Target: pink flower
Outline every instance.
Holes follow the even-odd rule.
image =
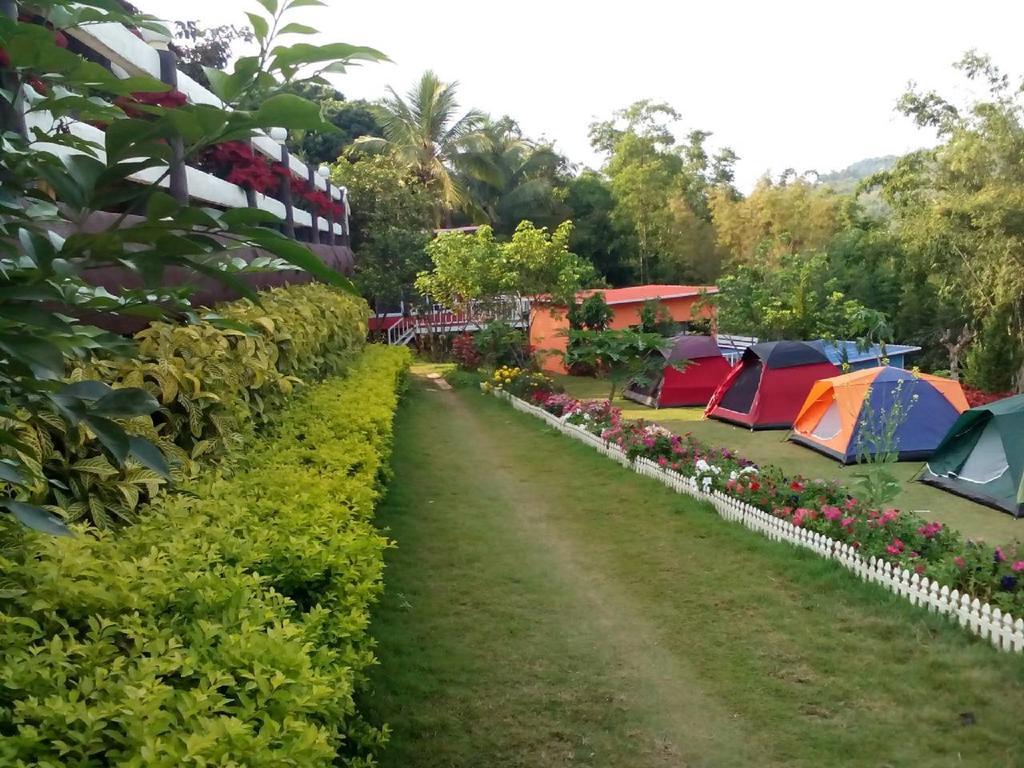
[[[1005,556],[1001,548],[997,547],[994,552],[994,561],[997,563],[1003,562],[1005,560]]]
[[[918,528],[918,532],[926,538],[928,539],[932,538],[940,532],[944,526],[939,522],[932,522]]]
[[[1020,560],[1013,563],[1010,569],[1015,572],[1019,572],[1024,571],[1024,560]]]
[[[667,459],[664,457],[660,457],[658,461],[658,462],[661,467],[665,467],[668,463]]]
[[[825,519],[833,522],[840,519],[842,516],[842,511],[837,507],[829,505],[822,508],[822,513]]]
[[[959,569],[964,569],[966,565],[964,558],[960,556],[954,557],[954,563]]]
[[[905,545],[899,538],[894,538],[891,544],[886,547],[887,552],[892,555],[899,555],[904,551]]]
[[[849,498],[844,505],[847,510],[853,510],[858,504],[857,500],[853,498]]]
[[[840,524],[844,529],[852,529],[852,528],[856,522],[856,518],[852,517],[843,518]]]

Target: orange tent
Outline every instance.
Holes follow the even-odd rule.
[[[923,374],[913,374],[902,369],[887,366],[868,369],[817,381],[812,387],[795,421],[791,440],[847,463],[853,463],[862,455],[892,450],[902,460],[921,460],[931,456],[959,415],[969,407],[959,382]],[[884,431],[886,419],[897,419],[891,445],[882,445],[878,433]]]

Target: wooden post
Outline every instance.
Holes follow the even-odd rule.
[[[27,137],[27,131],[22,107],[23,95],[21,89],[21,84],[17,75],[13,70],[3,69],[0,73],[0,88],[12,95],[13,103],[0,98],[0,131],[12,131]],[[18,6],[16,0],[0,0],[0,14],[9,19],[16,22],[18,18]]]
[[[246,198],[247,207],[252,208],[258,207],[257,204],[256,192],[253,188],[246,186],[244,190]],[[247,142],[251,151],[255,153],[256,151],[251,139]]]
[[[171,195],[179,204],[188,205],[189,198],[186,164],[185,166],[183,140],[179,137],[172,137],[169,142],[171,150],[171,157],[169,173],[169,190]],[[158,49],[161,81],[168,85],[176,91],[178,86],[176,53],[169,49]]]
[[[290,170],[289,151],[286,145],[281,143],[281,161],[287,173],[282,175],[280,180],[279,191],[281,201],[285,207],[285,219],[283,225],[283,233],[290,238],[295,238],[294,212],[291,190],[291,182],[292,176]]]
[[[335,219],[333,209],[328,211],[328,243],[332,246],[336,245],[335,224]],[[333,207],[334,199],[332,193],[332,186],[329,178],[326,182],[326,193]]]
[[[311,206],[311,216],[312,220],[310,238],[311,243],[316,244],[320,244],[319,223],[319,215],[315,206]],[[314,191],[316,191],[316,171],[311,165],[307,165],[308,177],[308,182]]]

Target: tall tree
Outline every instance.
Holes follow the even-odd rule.
[[[175,25],[175,37],[173,48],[178,57],[178,68],[204,86],[210,86],[204,67],[221,70],[226,68],[231,58],[234,45],[239,42],[252,43],[255,39],[251,29],[229,25],[221,25],[210,27],[202,27],[198,21],[177,21]]]
[[[682,145],[678,143],[672,127],[681,117],[669,105],[640,101],[616,113],[612,120],[591,124],[590,135],[592,146],[610,156],[603,170],[609,179],[615,203],[613,217],[619,225],[631,227],[636,235],[638,278],[643,282],[655,279],[666,281],[707,281],[716,278],[720,259],[710,221],[709,193],[716,188],[729,198],[737,196],[732,184],[732,168],[737,155],[726,148],[712,157],[705,146],[710,133],[698,130],[691,131]]]
[[[554,226],[568,218],[568,210],[557,194],[567,175],[568,161],[549,145],[538,143],[524,137],[519,126],[512,118],[506,116],[496,120],[487,119],[481,129],[484,140],[476,150],[463,153],[457,159],[458,166],[470,195],[487,217],[495,231],[502,234],[511,234],[521,220],[530,220],[542,226]]]
[[[841,228],[845,197],[837,194],[830,188],[818,185],[808,178],[789,172],[784,173],[777,182],[766,176],[760,180],[752,193],[745,198],[736,197],[727,186],[716,187],[710,194],[710,209],[719,243],[726,248],[735,262],[746,263],[767,259],[774,262],[784,255],[823,249]]]
[[[893,209],[896,226],[907,253],[929,276],[941,298],[964,309],[964,320],[979,329],[980,346],[968,355],[966,378],[991,387],[1011,385],[1024,392],[1024,99],[1020,83],[1013,83],[987,57],[969,51],[956,66],[968,80],[988,91],[979,100],[958,107],[933,91],[908,90],[898,108],[920,126],[935,129],[943,143],[936,148],[915,153],[899,161],[896,167],[878,177],[884,196]],[[985,354],[984,346],[1002,350],[997,354]]]
[[[332,181],[347,187],[352,208],[351,221],[354,248],[358,254],[356,266],[356,283],[377,312],[382,313],[395,308],[411,289],[418,273],[430,265],[425,249],[429,238],[436,202],[430,197],[427,189],[390,155],[372,155],[354,159],[341,158],[333,168]]]
[[[355,140],[354,148],[365,151],[389,151],[419,179],[441,202],[438,219],[450,223],[454,210],[468,210],[479,215],[479,209],[474,205],[458,172],[458,160],[463,153],[481,149],[488,139],[481,131],[486,115],[473,108],[459,115],[460,106],[456,98],[457,83],[444,83],[431,71],[426,71],[404,98],[392,88],[388,89],[389,96],[374,107],[374,113],[382,128],[383,138],[365,136]]]
[[[663,229],[662,214],[683,167],[683,160],[675,150],[676,141],[669,124],[679,120],[679,114],[668,105],[641,101],[616,113],[613,120],[592,124],[590,130],[591,143],[597,149],[610,154],[605,170],[610,179],[617,206],[612,215],[621,223],[629,221],[635,230],[638,249],[638,276],[641,282],[647,282],[651,276],[653,264],[661,250]]]
[[[590,170],[583,172],[569,183],[566,200],[574,226],[571,241],[571,249],[592,264],[597,272],[612,286],[623,286],[631,284],[635,280],[636,246],[634,231],[631,225],[613,217],[615,201],[610,184],[602,175]]]

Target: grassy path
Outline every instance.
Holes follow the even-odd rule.
[[[392,724],[393,738],[381,761],[384,766],[729,766],[1024,766],[1024,660],[1001,654],[813,557],[724,523],[709,510],[619,467],[494,400],[469,391],[442,392],[417,383],[399,412],[392,487],[378,517],[399,545],[389,556],[387,593],[375,623],[381,661],[365,704],[372,717]]]

